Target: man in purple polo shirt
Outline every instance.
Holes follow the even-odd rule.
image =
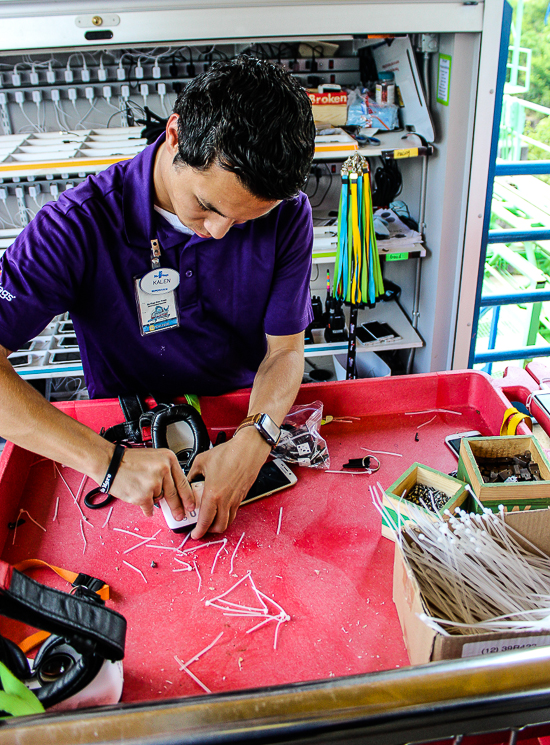
[[[39,333],[56,314],[69,311],[78,337],[88,390],[95,399],[136,392],[166,400],[187,393],[214,395],[252,385],[248,415],[232,440],[196,457],[189,479],[203,473],[205,481],[200,517],[192,537],[226,530],[270,450],[270,442],[295,398],[303,373],[303,332],[311,320],[309,290],[312,226],[308,200],[300,190],[309,172],[314,146],[314,126],[308,97],[290,75],[273,65],[243,57],[218,64],[191,82],[180,95],[163,136],[133,159],[107,169],[45,206],[2,258],[0,271],[0,434],[14,443],[76,469],[100,483],[113,466],[114,445],[53,407],[15,373],[6,356]],[[151,516],[154,500],[163,494],[176,521],[195,506],[194,495],[173,453],[167,450],[126,449],[109,493],[139,506]]]

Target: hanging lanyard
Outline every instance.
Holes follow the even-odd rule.
[[[162,268],[160,263],[161,251],[158,239],[151,239],[151,270],[142,276],[134,277],[134,285],[141,335],[145,336],[157,332],[179,327],[179,309],[175,291],[180,284],[180,277],[178,271],[168,268]]]

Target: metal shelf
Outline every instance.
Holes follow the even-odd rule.
[[[388,323],[402,338],[398,340],[383,342],[373,345],[364,345],[357,339],[357,353],[370,351],[374,352],[416,348],[422,347],[424,343],[409,321],[407,317],[396,301],[390,302],[379,302],[374,309],[364,309],[359,312],[359,324],[368,321],[378,321]],[[313,330],[314,340],[317,336],[317,343],[305,346],[305,357],[323,356],[345,352],[348,348],[348,341],[328,343],[324,341],[324,329]]]

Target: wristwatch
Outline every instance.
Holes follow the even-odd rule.
[[[237,428],[233,436],[234,436],[243,428],[247,426],[254,426],[266,441],[273,447],[277,444],[280,436],[280,429],[271,418],[270,416],[264,413],[260,413],[246,417]]]

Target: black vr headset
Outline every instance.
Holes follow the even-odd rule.
[[[118,662],[124,658],[126,620],[122,615],[106,607],[96,591],[105,585],[102,581],[85,574],[76,575],[71,595],[35,581],[5,562],[0,561],[0,614],[12,619],[21,621],[51,634],[40,648],[34,660],[29,661],[23,651],[12,641],[0,635],[0,660],[12,674],[30,688],[46,709],[83,693],[73,707],[86,705],[97,701],[108,702],[95,691],[92,702],[86,698],[85,691],[98,677],[107,661]],[[118,701],[122,685],[122,673],[119,665],[120,671]]]
[[[125,422],[111,427],[100,434],[111,442],[126,445],[150,445],[155,448],[168,448],[175,453],[184,472],[188,473],[196,454],[210,449],[210,441],[207,429],[200,414],[193,406],[186,404],[158,403],[152,410],[147,410],[141,396],[119,396],[119,402],[126,418]]]

